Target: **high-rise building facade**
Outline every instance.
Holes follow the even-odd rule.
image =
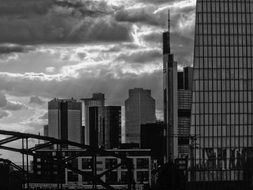
[[[79,143],[81,143],[81,120],[82,116],[81,103],[73,99],[52,99],[48,104],[48,128],[47,135],[50,137],[59,138],[57,139],[67,140]]]
[[[253,52],[253,1],[249,0],[197,0],[194,57],[193,96],[191,127],[191,167],[192,171],[190,177],[191,181],[237,181],[242,180],[243,176],[242,168],[247,156],[248,148],[252,146],[252,123],[252,106]]]
[[[153,123],[156,121],[155,108],[155,102],[154,98],[152,98],[151,94],[151,90],[147,90],[140,88],[129,89],[129,97],[125,102],[125,122],[126,138],[126,142],[129,143],[136,143],[140,144],[140,125],[142,124],[149,123]]]
[[[107,149],[116,148],[118,148],[121,142],[121,107],[119,106],[100,106],[94,107],[89,107],[89,120],[90,132],[89,136],[90,140],[90,145],[92,146],[96,146],[103,147]]]
[[[162,122],[158,122],[154,123],[151,123],[141,124],[141,143],[140,145],[141,149],[151,149],[151,153],[152,161],[153,159],[155,163],[156,161],[158,165],[162,165],[163,163],[163,151],[164,141],[163,143],[164,123]]]
[[[104,111],[104,107],[98,106],[88,107],[89,113],[89,117],[87,118],[89,121],[89,136],[88,136],[90,140],[89,141],[89,145],[95,147],[103,146],[104,144],[104,134],[105,128]]]
[[[84,144],[89,145],[90,145],[90,133],[89,116],[89,107],[103,107],[105,103],[105,98],[104,94],[100,93],[94,93],[92,96],[92,98],[89,98],[81,99],[82,103],[82,114],[83,112],[82,119],[82,124],[85,128],[84,140]]]
[[[177,112],[177,122],[178,120],[177,126],[178,130],[177,134],[178,140],[178,151],[177,158],[184,158],[189,157],[190,150],[189,150],[191,118],[192,96],[192,84],[193,68],[191,67],[185,67],[183,71],[182,72],[178,72],[178,78],[177,101],[178,105],[177,106],[178,110],[174,110],[174,112]]]
[[[164,150],[165,160],[167,163],[170,159],[174,159],[177,158],[178,152],[178,135],[177,137],[178,129],[178,123],[177,118],[178,120],[177,114],[178,113],[173,110],[177,110],[178,103],[177,92],[178,85],[177,81],[178,77],[177,70],[177,64],[174,60],[174,57],[172,53],[171,55],[170,44],[170,19],[168,19],[168,31],[163,33],[163,85],[164,107],[164,145],[165,143]],[[169,12],[168,18],[170,17],[170,13]]]
[[[105,127],[104,144],[106,149],[118,148],[121,142],[121,106],[106,106],[104,109]]]

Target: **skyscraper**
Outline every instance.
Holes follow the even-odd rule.
[[[177,96],[178,104],[177,109],[179,110],[174,110],[174,112],[177,112],[177,121],[178,121],[177,125],[178,131],[177,135],[178,139],[178,153],[177,158],[184,158],[189,157],[189,141],[191,121],[191,117],[192,97],[192,84],[193,68],[191,67],[185,67],[183,71],[182,72],[178,72],[178,83]]]
[[[248,148],[252,146],[252,117],[252,95],[253,43],[253,1],[239,0],[218,0],[214,1],[198,0],[196,10],[196,22],[195,35],[194,58],[193,97],[191,128],[192,139],[191,148],[191,170],[192,168],[191,181],[219,181],[242,180],[243,176],[242,166],[247,156]]]
[[[178,76],[177,71],[177,64],[174,60],[174,57],[172,53],[171,55],[170,44],[170,23],[169,16],[170,18],[170,14],[169,12],[168,19],[168,31],[163,33],[163,79],[164,113],[164,138],[165,136],[164,142],[165,146],[164,147],[165,161],[170,161],[168,160],[177,158],[178,154],[178,121],[177,112],[173,111],[178,109],[178,105],[177,90],[178,86],[177,77]]]
[[[142,124],[149,123],[153,123],[156,121],[155,110],[155,102],[154,98],[152,98],[151,94],[151,90],[147,90],[140,88],[129,89],[129,97],[125,102],[125,118],[126,138],[126,142],[129,143],[136,143],[140,144],[140,125]]]
[[[81,99],[82,103],[82,111],[83,113],[82,118],[82,122],[83,126],[85,126],[84,142],[86,145],[90,145],[90,133],[89,116],[89,107],[95,107],[93,106],[103,107],[104,105],[105,99],[104,94],[100,93],[94,93],[92,96],[92,98],[89,98]]]
[[[121,106],[106,106],[104,111],[105,123],[105,141],[104,139],[105,148],[111,149],[112,148],[118,148],[121,142]]]
[[[81,115],[82,117],[81,103],[73,99],[52,99],[48,104],[48,136],[64,140],[75,141],[73,142],[81,143]]]
[[[105,129],[104,112],[104,107],[100,106],[94,106],[88,108],[89,112],[89,117],[87,118],[89,121],[89,134],[88,136],[90,140],[89,141],[89,145],[94,147],[103,146],[104,144],[104,133]]]
[[[90,145],[93,146],[101,146],[108,149],[114,148],[118,148],[121,141],[121,107],[119,106],[92,106],[94,107],[89,107],[89,122],[90,132],[89,136],[90,140]]]

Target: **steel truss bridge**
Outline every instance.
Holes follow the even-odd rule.
[[[65,168],[77,174],[81,175],[84,179],[92,181],[92,185],[93,189],[96,189],[96,185],[100,185],[104,188],[110,190],[116,189],[109,184],[103,181],[101,178],[112,171],[123,165],[125,165],[127,169],[128,185],[128,190],[132,190],[133,186],[133,165],[132,160],[122,153],[107,151],[102,148],[98,148],[70,141],[64,140],[32,134],[24,133],[2,130],[0,130],[0,135],[5,135],[0,141],[0,149],[2,149],[14,152],[21,153],[22,157],[22,168],[6,160],[2,159],[4,161],[9,163],[13,167],[20,171],[24,174],[24,183],[27,189],[29,187],[29,183],[31,183],[31,177],[33,174],[29,172],[29,156],[38,157],[45,160],[49,159],[62,168]],[[97,174],[96,167],[96,158],[98,155],[102,156],[104,155],[113,157],[121,159],[121,163],[99,174]],[[88,174],[81,170],[72,166],[71,161],[75,159],[84,155],[84,154],[92,156],[92,174]],[[54,146],[55,148],[56,156],[43,155],[37,152],[37,151]],[[75,154],[68,156],[62,156],[62,152],[67,149],[65,148],[68,146],[79,148],[75,150],[71,150],[71,152],[76,152]],[[29,145],[29,141],[31,139],[44,141],[42,142],[44,143],[33,146]],[[15,141],[21,141],[21,148],[14,147],[6,145]],[[57,185],[58,189],[62,189],[62,184],[60,181]]]

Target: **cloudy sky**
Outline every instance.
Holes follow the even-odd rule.
[[[152,94],[157,102],[157,116],[161,119],[162,105],[162,56],[161,45],[162,33],[167,29],[167,11],[171,10],[171,44],[176,59],[181,66],[192,65],[194,24],[195,18],[195,6],[196,0],[0,0],[0,129],[34,133],[42,132],[42,126],[47,123],[47,101],[55,97],[64,98],[74,97],[78,99],[88,97],[94,92],[101,92],[105,93],[107,105],[123,105],[128,95],[128,89],[138,87],[152,89]]]

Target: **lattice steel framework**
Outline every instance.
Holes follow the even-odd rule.
[[[102,186],[106,189],[113,190],[114,188],[109,184],[103,181],[101,177],[124,164],[128,170],[128,189],[131,190],[133,185],[133,172],[132,174],[133,167],[132,160],[122,153],[117,153],[105,150],[101,148],[92,147],[87,145],[80,144],[78,143],[65,140],[61,140],[49,137],[42,136],[31,134],[0,130],[0,135],[9,136],[0,140],[0,149],[21,153],[22,155],[22,168],[19,167],[19,169],[26,173],[25,177],[26,187],[29,187],[29,183],[31,180],[31,174],[28,167],[29,165],[28,156],[34,156],[39,157],[43,159],[47,159],[54,160],[55,164],[72,171],[75,173],[82,175],[83,178],[93,181],[93,189],[95,189],[97,184]],[[107,170],[100,174],[97,174],[96,169],[96,155],[103,155],[115,157],[120,159],[121,163]],[[71,166],[69,162],[85,154],[91,155],[94,161],[93,163],[92,174],[89,175],[81,170],[78,169]],[[37,151],[46,148],[52,147],[53,145],[56,149],[56,153],[55,160],[47,155],[37,153]],[[62,152],[63,152],[64,147],[66,151],[66,146],[80,148],[76,150],[76,154],[68,156],[63,156]],[[7,144],[17,140],[21,140],[22,146],[21,148],[12,147],[7,145]],[[30,147],[29,142],[30,139],[42,140],[45,143]],[[58,182],[58,189],[62,188],[62,183]],[[82,151],[79,150],[82,149]]]

